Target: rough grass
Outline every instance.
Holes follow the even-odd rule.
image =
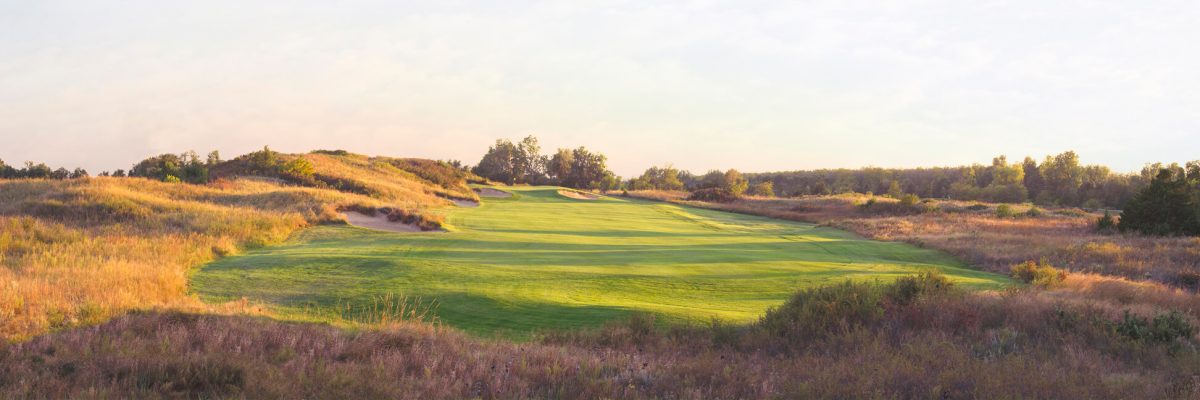
[[[335,209],[356,205],[371,207],[393,205],[382,200],[344,192],[282,185],[262,179],[221,180],[205,186],[165,183],[139,178],[96,178],[64,181],[28,180],[0,180],[0,341],[21,340],[35,334],[80,325],[95,324],[128,309],[162,307],[199,307],[203,305],[188,295],[188,272],[198,265],[248,249],[279,243],[301,228],[320,223],[340,221]],[[436,196],[408,200],[407,207],[438,207],[445,201]]]
[[[260,249],[210,263],[194,276],[193,289],[208,301],[227,301],[245,297],[271,305],[281,314],[309,315],[308,310],[344,301],[360,302],[383,293],[399,292],[437,302],[437,316],[448,325],[481,334],[502,333],[511,337],[526,337],[531,331],[597,326],[608,320],[641,311],[659,315],[659,321],[708,321],[714,317],[731,322],[752,322],[768,307],[779,304],[798,288],[843,280],[889,280],[926,269],[939,270],[965,286],[996,289],[1009,282],[1006,277],[968,269],[946,254],[905,244],[866,240],[843,231],[807,224],[656,203],[608,198],[580,201],[564,197],[553,187],[512,187],[513,198],[486,199],[481,207],[446,209],[448,233],[396,234],[349,227],[320,227],[303,232],[283,245]]]
[[[524,343],[477,340],[454,331],[418,322],[393,323],[381,328],[345,330],[317,324],[289,324],[257,318],[178,314],[131,314],[97,327],[49,335],[0,349],[0,397],[271,398],[579,398],[882,398],[1191,398],[1198,394],[1194,377],[1200,372],[1194,337],[1178,336],[1196,325],[1193,313],[1181,320],[1156,307],[1131,313],[1109,302],[1075,303],[1034,290],[997,293],[961,292],[927,276],[885,286],[867,281],[801,290],[758,322],[741,325],[708,324],[657,328],[651,315],[640,315],[593,330],[561,332]],[[1149,337],[1139,334],[1135,327],[1148,327]]]

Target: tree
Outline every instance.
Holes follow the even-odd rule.
[[[69,178],[72,179],[87,178],[89,175],[87,171],[82,168],[77,167],[70,173]]]
[[[562,185],[569,176],[574,161],[573,152],[569,149],[563,149],[559,148],[556,152],[548,161],[546,167],[546,173],[553,183]]]
[[[113,177],[125,177],[126,175],[125,171],[122,169],[116,169],[112,174]]]
[[[1029,197],[1036,199],[1040,193],[1043,187],[1043,182],[1039,167],[1036,161],[1032,157],[1026,156],[1022,164],[1023,174],[1023,183],[1027,190]]]
[[[630,183],[630,189],[635,190],[681,190],[684,186],[682,181],[678,177],[679,171],[669,164],[663,167],[652,167],[646,170],[641,177],[632,179]]]
[[[221,162],[220,153],[216,150],[214,150],[208,153],[206,163],[209,167],[217,164]]]
[[[44,163],[34,164],[33,162],[27,161],[24,168],[18,173],[21,177],[37,179],[48,179],[52,177],[54,171]]]
[[[1078,155],[1071,150],[1052,157],[1048,156],[1040,168],[1045,187],[1039,199],[1045,202],[1061,204],[1078,204],[1079,189],[1083,180],[1083,169],[1080,165]]]
[[[764,181],[753,185],[749,187],[748,194],[753,196],[774,197],[775,195],[773,181]]]
[[[904,193],[898,181],[892,180],[889,184],[887,192],[887,197],[898,198]]]
[[[704,175],[700,177],[697,187],[693,189],[721,188],[725,181],[725,173],[719,170],[710,170]]]
[[[1,160],[0,161],[0,179],[11,179],[16,177],[17,171],[16,169],[8,165]]]
[[[741,196],[748,189],[748,181],[744,178],[740,172],[735,169],[729,169],[724,175],[724,180],[721,188],[726,190],[735,197]]]
[[[51,177],[53,179],[60,180],[64,180],[70,178],[70,171],[64,168],[60,167],[52,172]]]
[[[540,154],[540,146],[536,137],[531,135],[526,137],[518,144],[513,156],[512,162],[513,180],[522,183],[528,183],[540,181],[544,174],[544,167],[546,162]]]
[[[1118,227],[1122,232],[1133,231],[1155,235],[1200,235],[1200,205],[1197,201],[1198,194],[1195,185],[1190,184],[1186,175],[1180,171],[1165,168],[1160,170],[1148,187],[1139,193],[1125,205]]]
[[[584,146],[573,150],[572,156],[573,160],[571,170],[565,183],[569,187],[583,189],[598,189],[608,172],[606,165],[606,158],[603,154],[590,152]]]
[[[514,165],[514,161],[520,149],[510,141],[506,139],[498,139],[494,146],[489,147],[488,151],[472,171],[477,175],[492,180],[512,184],[516,183],[516,178]]]

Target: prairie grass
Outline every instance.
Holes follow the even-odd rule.
[[[1195,350],[1195,314],[1180,317],[1155,307],[1144,309],[1064,300],[1035,289],[1000,293],[961,292],[928,275],[890,285],[862,282],[804,289],[758,322],[744,325],[712,324],[658,327],[652,315],[639,315],[592,330],[551,333],[532,342],[482,341],[439,326],[405,319],[387,326],[345,330],[325,325],[283,323],[254,317],[134,312],[94,328],[47,335],[0,349],[0,397],[273,398],[681,398],[1190,398],[1198,394],[1194,376],[1200,373],[1200,358]]]
[[[205,186],[165,183],[139,178],[100,178],[62,181],[28,180],[0,180],[0,289],[0,341],[23,340],[35,334],[77,326],[95,324],[129,309],[168,307],[205,307],[196,299],[188,296],[188,279],[193,268],[218,257],[281,242],[298,229],[316,224],[342,221],[336,210],[345,207],[378,207],[391,204],[383,200],[344,192],[281,185],[264,179],[221,180]],[[431,196],[406,203],[408,207],[437,207],[442,199]]]

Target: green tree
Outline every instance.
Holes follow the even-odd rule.
[[[569,149],[563,149],[559,148],[555,153],[547,162],[546,169],[546,173],[551,181],[555,184],[562,185],[570,174],[574,159],[573,152]]]
[[[735,197],[741,196],[748,189],[748,182],[738,170],[734,169],[730,169],[724,173],[724,180],[721,188],[727,191]]]
[[[772,181],[764,181],[750,186],[748,190],[748,194],[754,196],[771,197],[775,197],[774,185]]]
[[[512,184],[516,183],[516,171],[514,165],[514,161],[520,151],[519,148],[510,141],[506,139],[498,139],[494,146],[489,147],[488,151],[472,171],[477,175],[492,180]]]
[[[605,164],[607,159],[603,154],[590,152],[586,148],[581,146],[573,151],[572,156],[573,159],[571,171],[565,183],[566,186],[581,189],[598,189],[609,172]]]
[[[1187,176],[1179,171],[1164,168],[1160,170],[1148,187],[1139,193],[1125,205],[1118,227],[1122,231],[1132,231],[1155,235],[1200,235],[1200,206],[1197,202],[1197,189],[1188,181]]]

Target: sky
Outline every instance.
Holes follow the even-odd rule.
[[[28,160],[96,172],[124,167],[157,153],[219,150],[226,158],[267,146],[286,153],[332,148],[373,155],[461,160],[473,165],[496,139],[537,135],[544,150],[582,146],[607,154],[610,168],[627,178],[652,165],[670,164],[695,172],[731,168],[760,171],[872,166],[903,167],[989,163],[993,156],[1006,153],[1010,160],[1076,150],[1084,163],[1107,165],[1118,171],[1135,171],[1147,162],[1200,160],[1200,3],[1192,1],[676,1],[220,1],[108,1],[0,0],[0,159],[14,166]]]

